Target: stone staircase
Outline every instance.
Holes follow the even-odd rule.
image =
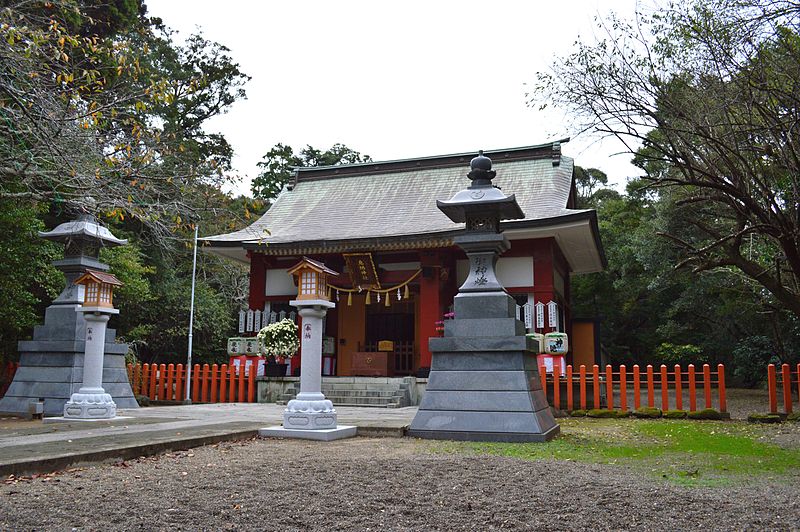
[[[347,406],[360,407],[398,408],[411,405],[411,388],[414,382],[413,377],[402,378],[384,377],[324,377],[322,381],[322,394],[336,406],[347,407]],[[285,404],[296,396],[299,391],[299,382],[282,395],[280,403]]]

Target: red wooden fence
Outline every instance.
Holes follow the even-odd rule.
[[[252,365],[242,369],[236,366],[196,364],[192,368],[190,397],[193,403],[238,402],[256,402],[256,367]],[[183,364],[159,364],[128,364],[129,378],[134,394],[147,396],[154,401],[181,401],[185,399],[186,381],[187,371]]]
[[[789,364],[782,364],[778,373],[774,364],[768,364],[768,378],[769,408],[771,413],[778,413],[778,388],[780,384],[782,391],[783,412],[790,415],[793,411],[793,397],[797,397],[798,402],[800,402],[800,363],[793,370]],[[797,391],[795,395],[793,392],[793,386]]]
[[[3,397],[11,383],[18,367],[19,367],[19,363],[15,362],[7,362],[4,366],[0,366],[0,397]]]
[[[554,364],[551,376],[546,371],[544,367],[540,367],[540,378],[542,387],[558,408],[569,410],[595,408],[618,409],[626,411],[644,406],[657,407],[663,410],[675,409],[684,410],[684,390],[688,395],[688,411],[698,410],[698,393],[702,396],[702,408],[714,408],[713,390],[716,389],[717,400],[716,405],[720,412],[727,412],[727,406],[724,365],[719,364],[714,372],[707,363],[698,371],[691,363],[685,370],[676,364],[671,370],[662,364],[656,373],[650,364],[643,373],[638,365],[634,365],[630,373],[625,365],[619,366],[615,372],[611,365],[606,365],[604,371],[597,365],[592,366],[590,375],[583,364],[576,373],[569,364],[563,378],[559,366]],[[601,390],[605,388],[605,405],[601,401]],[[587,397],[587,387],[591,387],[594,397]],[[566,397],[562,397],[562,386],[566,388]],[[642,400],[642,391],[646,391],[646,401]],[[660,393],[659,402],[656,397],[656,387]],[[633,394],[629,403],[629,392]]]

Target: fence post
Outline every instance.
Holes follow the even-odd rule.
[[[634,398],[634,410],[638,410],[640,407],[640,399],[641,401],[640,392],[640,368],[638,364],[633,365],[633,376]]]
[[[150,371],[150,381],[149,396],[150,400],[156,400],[157,398],[156,392],[157,388],[157,384],[158,374],[157,376],[158,366],[155,364],[151,364]]]
[[[770,413],[777,413],[777,401],[776,378],[776,372],[774,364],[768,364],[768,383],[769,403]]]
[[[607,410],[613,410],[614,406],[613,395],[613,371],[612,366],[607,364],[605,369],[606,383],[607,405]]]
[[[689,410],[693,412],[696,411],[696,383],[695,366],[692,364],[688,364],[688,376],[689,398]]]
[[[580,407],[582,410],[586,410],[586,366],[582,364],[579,369],[579,379]]]
[[[653,408],[655,403],[654,402],[654,374],[652,365],[648,364],[647,367],[647,376],[648,398],[648,407]]]
[[[149,370],[149,364],[145,363],[142,367],[142,378],[141,385],[139,393],[142,395],[149,396],[148,388],[150,371]]]
[[[704,391],[705,397],[705,408],[708,409],[712,408],[711,389],[711,383],[710,368],[709,364],[704,364],[703,367]]]
[[[792,398],[791,381],[792,383],[790,366],[787,364],[783,364],[781,370],[782,368],[783,390],[784,410],[787,415],[792,413]]]
[[[228,398],[226,396],[226,391],[228,364],[222,364],[220,372],[220,385],[219,398],[220,402],[228,402]]]
[[[626,367],[624,364],[620,366],[619,372],[620,388],[620,408],[623,412],[627,410],[627,380]]]
[[[175,383],[175,394],[176,400],[181,401],[185,399],[183,391],[184,391],[184,385],[185,379],[183,363],[176,366]]]
[[[256,389],[256,377],[258,365],[256,360],[251,365],[248,374],[248,383],[247,402],[251,403],[255,402]]]
[[[595,409],[600,409],[600,386],[599,371],[599,367],[596,363],[593,367],[593,398],[594,402],[593,407]]]
[[[553,406],[556,410],[561,408],[560,399],[560,364],[553,363]]]
[[[141,395],[141,386],[142,382],[141,379],[141,375],[142,367],[140,363],[137,363],[134,368],[133,389],[134,395]]]
[[[208,402],[209,370],[210,369],[208,364],[203,364],[202,368],[201,387],[201,402]]]
[[[239,364],[238,385],[238,391],[237,402],[246,402],[245,395],[245,384],[246,364]]]
[[[567,410],[569,411],[573,410],[573,369],[572,365],[567,365],[566,372],[567,372],[566,379],[567,403]]]
[[[667,369],[666,365],[662,364],[660,368],[661,389],[662,403],[662,411],[669,410],[668,387],[668,378]]]
[[[195,364],[193,368],[192,379],[192,394],[192,402],[194,403],[201,402],[200,393],[200,364]]]
[[[235,385],[235,381],[237,365],[231,365],[229,368],[229,387],[228,385],[229,401],[227,402],[235,402],[236,400],[235,391],[236,393]]]
[[[798,401],[800,401],[800,363],[798,363],[797,366],[796,371],[797,375],[798,391]]]
[[[677,410],[683,410],[682,395],[682,379],[681,368],[679,364],[674,365],[675,394],[675,402]]]
[[[725,375],[725,371],[724,364],[718,364],[718,383],[719,405],[720,412],[724,413],[727,411],[726,388]]]
[[[218,368],[218,364],[212,364],[211,368],[210,401],[212,403],[217,403],[217,395],[218,387],[217,389]]]
[[[539,369],[539,374],[541,387],[545,397],[545,399],[547,398],[547,394],[546,385],[547,384],[546,377],[546,367],[544,366],[540,366]]]
[[[174,388],[174,364],[170,363],[167,367],[167,375],[166,400],[173,400]]]
[[[158,378],[157,391],[156,395],[159,401],[164,399],[165,386],[166,376],[166,364],[160,364],[159,367]]]

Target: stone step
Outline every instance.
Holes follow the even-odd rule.
[[[324,390],[328,389],[333,390],[384,390],[396,390],[407,387],[393,384],[373,383],[354,383],[350,384],[346,383],[328,383],[322,382],[322,389]]]
[[[403,393],[395,390],[385,391],[359,390],[325,390],[323,387],[322,393],[326,395],[347,396],[381,397],[392,397],[396,396],[401,397]]]
[[[326,398],[335,404],[342,403],[373,404],[379,404],[396,403],[401,402],[399,398],[368,397],[358,396],[326,396]]]

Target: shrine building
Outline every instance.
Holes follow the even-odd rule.
[[[239,327],[240,335],[252,335],[271,321],[286,316],[299,320],[289,301],[296,298],[298,288],[288,270],[306,256],[338,274],[328,276],[328,293],[337,306],[327,313],[324,334],[324,375],[426,375],[432,361],[427,338],[438,335],[459,287],[467,275],[467,257],[452,241],[465,227],[448,219],[436,206],[436,200],[446,200],[470,184],[466,176],[474,153],[323,167],[299,168],[264,216],[244,230],[203,238],[206,250],[250,265],[249,309],[242,310]],[[561,142],[486,152],[497,174],[494,184],[515,197],[526,217],[500,224],[512,247],[498,260],[498,279],[517,302],[519,315],[530,332],[566,332],[570,339],[567,363],[591,365],[599,358],[593,319],[573,319],[570,307],[570,276],[601,271],[605,265],[595,209],[577,209],[573,159],[561,155]],[[291,371],[299,367],[298,355],[291,361]]]

